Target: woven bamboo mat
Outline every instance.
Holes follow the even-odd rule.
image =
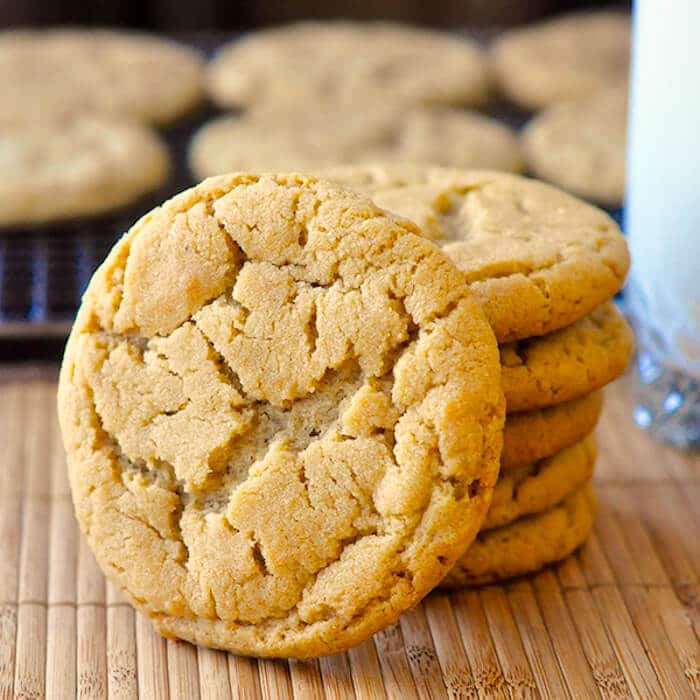
[[[0,698],[98,697],[189,698],[471,698],[543,697],[547,698],[700,697],[700,458],[655,444],[631,425],[627,384],[609,389],[604,418],[599,429],[601,456],[596,478],[600,506],[594,536],[575,557],[538,575],[505,585],[431,596],[394,626],[348,653],[311,662],[258,661],[164,640],[104,581],[74,522],[54,409],[55,377],[52,370],[32,370],[18,379],[17,372],[0,374]]]

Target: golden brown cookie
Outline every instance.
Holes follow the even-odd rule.
[[[429,237],[438,242],[465,273],[470,287],[482,304],[500,343],[541,335],[574,323],[615,294],[623,283],[629,266],[627,245],[617,225],[604,212],[541,182],[503,173],[429,168],[426,173],[426,184],[374,191],[371,196],[380,207],[406,217],[418,224]]]
[[[25,30],[0,32],[0,92],[3,104],[0,114],[0,124],[22,124],[37,118],[75,116],[98,113],[111,116],[123,117],[154,124],[168,123],[190,111],[204,97],[204,63],[198,51],[171,41],[133,32],[96,30],[58,29],[33,31]]]
[[[59,412],[77,516],[102,569],[166,635],[245,654],[305,657],[333,653],[358,643],[396,619],[435,586],[474,538],[487,511],[498,471],[504,410],[496,341],[478,304],[460,282],[461,274],[441,251],[416,233],[413,225],[395,219],[352,192],[303,176],[234,174],[205,181],[147,214],[120,240],[91,280],[68,343],[59,384]]]
[[[134,123],[87,116],[76,119],[64,119],[8,126],[0,130],[0,227],[41,223],[96,214],[124,206],[164,185],[169,171],[169,157],[164,144],[149,128]]]
[[[519,518],[544,511],[560,502],[571,493],[590,481],[593,474],[596,455],[595,439],[591,435],[582,441],[554,455],[528,465],[501,474],[495,488],[491,506],[481,530],[488,530],[503,526]]]
[[[596,506],[593,490],[589,484],[570,495],[565,500],[547,511],[518,520],[504,527],[482,532],[460,560],[440,584],[439,588],[449,589],[496,582],[534,572],[545,566],[564,559],[572,553],[586,540],[592,529]]]
[[[577,323],[543,337],[527,339],[500,346],[502,369],[502,381],[508,412],[529,411],[562,403],[590,393],[614,380],[624,372],[632,355],[634,340],[632,332],[623,315],[612,302],[608,302]]]
[[[501,457],[501,473],[526,465],[552,455],[580,441],[594,430],[600,416],[603,404],[603,391],[597,391],[573,400],[546,408],[510,414],[506,418],[503,449]]]
[[[529,168],[533,174],[579,196],[610,206],[619,206],[622,202],[625,190],[625,171],[627,116],[627,89],[616,88],[608,90],[586,99],[553,105],[536,116],[523,131],[523,142],[526,150]]]
[[[494,68],[502,91],[512,100],[526,109],[538,110],[561,101],[591,97],[605,88],[626,82],[628,78],[631,34],[629,15],[621,12],[596,12],[565,15],[522,29],[515,29],[505,33],[493,45],[491,53]]]
[[[519,140],[508,126],[480,114],[440,107],[395,107],[382,102],[364,107],[360,112],[331,108],[311,112],[307,110],[257,111],[215,119],[201,128],[192,140],[189,151],[189,166],[197,178],[250,168],[263,171],[290,170],[323,175],[323,169],[341,164],[381,161],[409,161],[444,164],[459,167],[483,167],[516,172],[524,170],[524,158]]]
[[[210,94],[217,103],[226,107],[275,106],[300,106],[307,110],[331,103],[345,106],[357,112],[376,102],[409,104],[422,103],[464,105],[481,105],[489,98],[491,84],[489,68],[483,52],[477,44],[464,38],[410,26],[383,22],[302,22],[254,32],[219,49],[209,67],[208,80]]]

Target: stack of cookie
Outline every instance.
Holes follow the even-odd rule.
[[[515,133],[505,124],[470,109],[485,106],[491,95],[491,73],[486,52],[476,43],[462,37],[392,23],[335,21],[331,22],[303,22],[257,32],[222,47],[208,66],[208,86],[211,99],[225,110],[238,110],[208,123],[193,137],[188,160],[196,179],[238,170],[311,172],[340,163],[393,162],[417,162],[521,172],[525,165],[523,150]]]
[[[584,541],[592,525],[593,499],[589,485],[595,462],[594,431],[603,403],[601,388],[624,372],[634,346],[630,328],[610,299],[622,286],[629,264],[626,245],[616,224],[603,212],[545,184],[513,175],[415,167],[404,177],[395,169],[376,165],[363,168],[337,168],[326,172],[333,180],[367,191],[379,206],[411,220],[442,247],[465,273],[468,284],[483,305],[500,345],[503,386],[507,408],[500,478],[495,490],[493,503],[477,540],[441,585],[448,587],[494,581],[529,572],[567,556]]]
[[[623,282],[628,266],[627,248],[616,226],[606,214],[546,185],[508,174],[416,168],[391,189],[392,171],[376,168],[350,173],[353,183],[364,182],[373,199],[329,182],[299,175],[234,174],[213,178],[175,197],[135,223],[91,279],[67,346],[59,386],[59,413],[77,516],[103,570],[166,635],[247,654],[307,657],[342,651],[391,623],[433,589],[493,581],[531,571],[572,551],[590,531],[594,505],[589,483],[596,456],[592,432],[600,410],[600,388],[623,371],[632,345],[628,327],[609,300]]]

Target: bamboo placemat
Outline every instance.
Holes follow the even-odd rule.
[[[55,378],[53,370],[30,370],[19,378],[16,370],[0,372],[0,698],[75,697],[212,698],[472,698],[542,697],[547,698],[700,697],[700,458],[655,443],[632,426],[627,383],[609,389],[604,418],[599,429],[600,458],[596,479],[600,508],[593,537],[575,557],[540,574],[504,585],[429,596],[421,606],[403,616],[399,623],[350,652],[312,662],[253,660],[164,640],[103,579],[74,521],[54,408]]]

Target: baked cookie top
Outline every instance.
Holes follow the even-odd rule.
[[[603,391],[597,391],[572,400],[546,408],[508,414],[504,428],[504,437],[501,458],[501,474],[550,456],[582,440],[594,430],[600,416],[603,404]]]
[[[527,109],[537,110],[563,100],[571,100],[589,97],[601,90],[614,85],[626,83],[628,78],[631,34],[629,15],[621,12],[601,11],[601,12],[568,14],[522,29],[517,29],[504,33],[494,44],[491,51],[493,66],[502,91],[513,101]]]
[[[542,335],[575,322],[616,293],[623,284],[629,265],[627,245],[618,227],[606,213],[544,183],[503,173],[433,168],[426,168],[426,184],[373,191],[371,196],[379,206],[414,221],[432,239],[438,242],[464,272],[470,287],[482,304],[500,342]]]
[[[527,156],[529,168],[535,175],[551,182],[573,193],[609,206],[619,206],[624,198],[627,118],[627,89],[613,88],[586,99],[553,105],[535,117],[527,126],[523,133],[523,142]]]
[[[544,511],[560,502],[571,493],[581,487],[592,478],[596,455],[595,439],[591,435],[580,442],[553,455],[538,461],[501,474],[495,488],[491,505],[481,530],[488,530],[506,525],[519,518]]]
[[[519,140],[509,127],[480,114],[440,107],[421,107],[397,108],[380,104],[365,107],[361,112],[333,109],[325,109],[311,114],[307,111],[287,110],[283,112],[258,110],[240,115],[219,118],[202,127],[192,140],[189,153],[190,168],[200,178],[248,168],[270,171],[286,169],[314,173],[339,164],[379,161],[436,163],[458,167],[476,167],[518,172],[524,169],[524,157]]]
[[[534,572],[547,565],[561,560],[573,553],[588,537],[593,527],[596,508],[596,501],[591,484],[586,484],[555,506],[545,511],[515,521],[504,527],[482,532],[458,563],[440,584],[440,588],[448,589],[495,582]]]
[[[454,265],[409,223],[397,220],[357,194],[302,176],[234,174],[205,181],[142,218],[118,243],[91,281],[67,346],[59,387],[59,411],[76,511],[101,567],[166,634],[246,654],[304,657],[332,653],[356,644],[417,603],[451,567],[481,527],[497,477],[504,410],[495,337]]]
[[[489,98],[491,84],[489,67],[483,51],[476,43],[444,33],[393,23],[336,21],[332,22],[305,22],[286,25],[250,34],[221,48],[208,67],[208,86],[211,97],[221,106],[247,107],[261,105],[291,105],[314,109],[323,104],[338,104],[357,108],[358,98],[368,105],[376,99],[386,102],[481,105]]]
[[[55,30],[16,30],[0,32],[0,91],[3,101],[0,124],[22,123],[37,117],[52,116],[61,117],[97,113],[130,118],[139,121],[157,124],[171,122],[193,108],[204,97],[204,64],[201,56],[194,50],[171,41],[136,33],[100,30],[59,29]]]
[[[509,412],[529,411],[566,402],[597,390],[620,376],[625,370],[632,356],[634,341],[632,330],[613,302],[607,302],[574,324],[543,337],[529,338],[500,346],[502,369],[502,383]]]
[[[95,214],[127,205],[147,193],[155,190],[165,183],[169,170],[169,156],[163,143],[150,129],[134,123],[87,116],[74,119],[64,119],[9,125],[0,129],[0,227],[40,223]]]

